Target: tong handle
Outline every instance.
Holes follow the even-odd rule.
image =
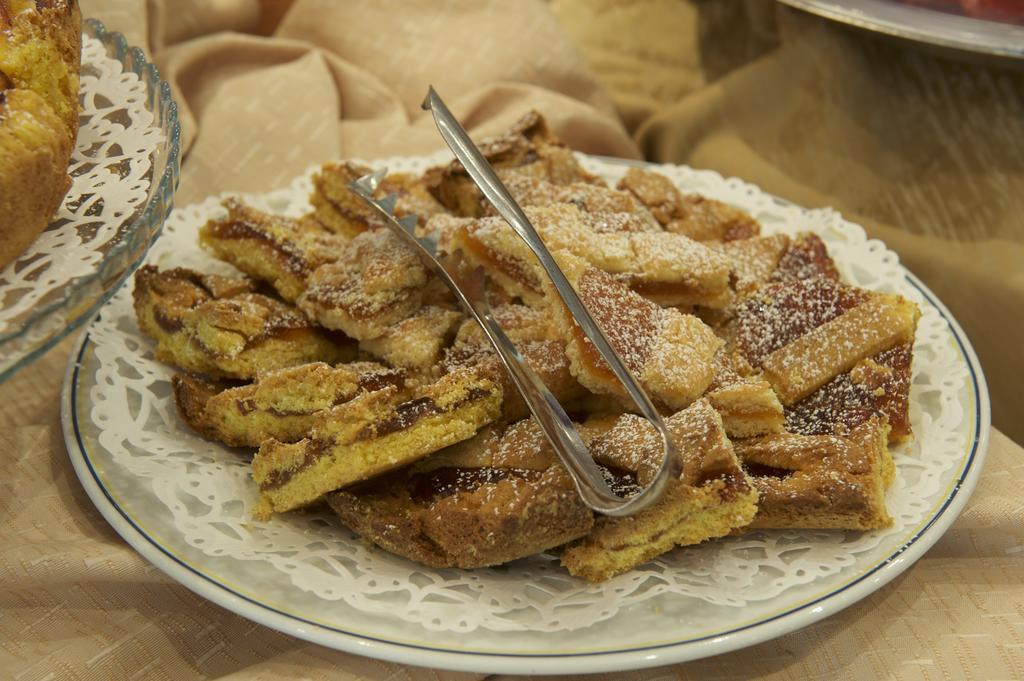
[[[634,512],[656,498],[669,475],[675,471],[678,464],[674,444],[661,416],[644,390],[616,353],[604,333],[584,305],[525,214],[510,194],[487,161],[449,110],[434,88],[430,87],[422,106],[431,112],[441,135],[483,194],[500,215],[525,242],[538,259],[560,297],[578,324],[617,378],[641,413],[657,430],[662,441],[664,455],[657,475],[649,486],[622,504],[623,513],[607,510],[601,512],[610,515],[625,515]]]

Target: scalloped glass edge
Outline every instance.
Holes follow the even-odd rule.
[[[146,205],[125,232],[124,238],[111,247],[95,272],[79,278],[68,285],[65,295],[33,312],[20,328],[0,336],[0,351],[27,334],[40,323],[64,311],[68,318],[63,326],[0,372],[0,384],[46,352],[95,315],[124,282],[141,264],[151,246],[160,235],[163,225],[173,206],[173,200],[180,178],[180,125],[177,108],[168,83],[162,80],[158,68],[149,62],[140,48],[130,46],[122,33],[108,30],[101,21],[89,18],[83,22],[83,33],[101,42],[109,55],[137,75],[146,85],[148,107],[167,136],[165,160],[156,155],[155,175],[164,167],[154,190],[151,186]]]

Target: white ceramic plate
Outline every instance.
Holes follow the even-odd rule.
[[[780,0],[785,4],[833,20],[884,34],[934,45],[1015,58],[1024,58],[1024,27],[1007,23],[979,19],[886,0]]]
[[[817,531],[760,532],[681,549],[601,585],[588,585],[565,574],[551,556],[536,556],[499,568],[472,571],[427,569],[364,544],[325,513],[288,514],[263,523],[249,519],[256,492],[239,453],[199,438],[177,421],[169,386],[171,370],[152,360],[152,344],[138,333],[131,308],[130,285],[121,288],[83,335],[64,382],[62,417],[69,456],[89,496],[112,526],[148,560],[194,592],[247,618],[307,640],[362,655],[439,668],[508,673],[578,673],[654,666],[718,654],[770,639],[820,620],[875,591],[906,569],[940,537],[961,511],[979,476],[986,449],[990,415],[986,384],[972,348],[949,312],[884,246],[830,210],[808,211],[779,200],[742,181],[678,166],[658,167],[683,188],[731,202],[752,212],[769,231],[814,230],[825,239],[845,279],[870,288],[898,292],[919,303],[923,312],[916,343],[910,411],[917,439],[896,452],[897,476],[887,498],[894,528],[872,533]],[[213,200],[175,210],[149,256],[150,263],[225,270],[196,247],[195,229],[220,209]],[[308,208],[309,176],[278,192],[245,198],[256,206],[296,216]],[[623,162],[580,156],[584,166],[614,182],[628,167]],[[420,171],[442,157],[389,160],[391,170]]]

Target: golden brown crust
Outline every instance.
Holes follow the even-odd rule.
[[[310,198],[313,209],[313,217],[327,229],[347,238],[352,238],[372,227],[378,227],[382,224],[375,211],[349,189],[349,183],[373,171],[369,167],[347,161],[338,163],[325,164],[313,178],[314,190]],[[395,173],[385,177],[374,193],[378,199],[394,193],[398,199],[395,208],[395,216],[416,215],[422,225],[432,216],[445,210],[429,192],[423,179],[404,173]]]
[[[293,444],[282,443],[272,439],[264,441],[253,460],[253,476],[262,493],[257,515],[264,516],[297,508],[313,502],[326,493],[394,470],[455,443],[472,437],[478,429],[495,420],[500,413],[501,389],[492,381],[472,369],[447,374],[409,397],[393,386],[360,395],[349,401],[319,413],[307,437]]]
[[[572,574],[591,581],[604,581],[652,559],[676,546],[688,545],[725,535],[748,524],[757,512],[757,492],[740,467],[719,416],[707,401],[701,400],[665,420],[678,454],[680,475],[670,481],[662,497],[652,506],[628,517],[598,517],[591,533],[562,552],[561,562]],[[609,467],[610,475],[621,485],[645,486],[654,479],[663,455],[661,441],[648,421],[636,416],[624,415],[617,420],[613,428],[591,442],[591,452],[597,462]]]
[[[259,372],[317,361],[333,362],[352,355],[352,345],[339,344],[314,327],[301,312],[275,299],[254,292],[251,282],[245,279],[205,275],[183,268],[161,271],[149,264],[136,271],[133,296],[136,315],[142,332],[157,341],[156,358],[189,371],[227,378],[254,378]]]
[[[493,316],[515,345],[530,367],[561,404],[569,408],[588,394],[572,374],[564,343],[544,310],[516,304],[507,304],[493,307]],[[529,409],[496,352],[474,320],[466,320],[459,329],[453,346],[446,351],[442,367],[443,371],[451,371],[461,367],[471,366],[491,377],[502,387],[504,398],[502,408],[503,418],[510,423],[529,416]]]
[[[361,350],[394,366],[405,367],[422,371],[428,371],[439,364],[444,349],[448,347],[464,317],[460,312],[444,307],[428,305],[421,308],[410,316],[397,322],[388,328],[379,336],[361,341],[359,346]]]
[[[893,522],[885,507],[885,490],[893,476],[893,462],[887,447],[888,426],[883,418],[873,416],[853,430],[847,438],[831,435],[809,436],[786,434],[772,435],[736,443],[736,452],[760,493],[758,514],[751,524],[751,528],[820,528],[870,530],[889,526]]]
[[[337,260],[348,240],[325,231],[310,218],[296,219],[264,213],[231,198],[223,203],[228,212],[227,216],[207,222],[200,230],[199,243],[255,280],[266,281],[285,300],[294,302],[305,289],[310,276],[319,266]]]
[[[792,432],[810,435],[846,433],[876,414],[884,414],[889,421],[893,443],[910,437],[909,392],[913,338],[920,313],[916,305],[896,295],[871,292],[843,284],[822,240],[814,235],[801,235],[784,251],[773,274],[730,311],[731,318],[720,329],[738,356],[771,383],[786,408],[786,423]]]
[[[531,419],[503,428],[493,428],[418,463],[400,475],[328,495],[328,501],[347,526],[387,550],[433,567],[473,568],[499,564],[547,550],[586,534],[593,525],[593,514],[577,497],[570,477],[559,464],[539,428]]]
[[[423,305],[431,276],[415,252],[387,229],[376,229],[359,234],[348,243],[337,261],[320,266],[308,278],[307,287],[298,300],[298,306],[324,328],[340,330],[359,341],[381,337],[395,324],[415,314]]]
[[[70,185],[67,168],[78,130],[78,76],[80,61],[81,16],[76,0],[52,0],[46,3],[23,0],[15,3],[6,2],[0,16],[0,269],[18,257],[49,223]]]
[[[723,255],[684,236],[649,229],[647,217],[633,213],[585,213],[572,204],[564,203],[525,208],[525,213],[551,252],[565,251],[584,259],[596,268],[621,277],[634,290],[662,305],[699,304],[718,308],[729,302],[729,262]],[[538,300],[545,277],[535,257],[520,237],[501,218],[461,219],[444,216],[432,221],[427,228],[438,233],[440,248],[449,253],[460,252],[471,265],[484,267],[492,278],[510,294],[532,303]]]
[[[477,146],[500,177],[506,178],[514,174],[542,179],[553,184],[570,184],[579,182],[603,185],[603,180],[585,171],[578,163],[570,150],[550,132],[543,117],[534,110],[526,114],[504,135],[484,140]],[[445,208],[457,215],[469,217],[481,217],[485,211],[485,200],[460,163],[454,161],[447,166],[428,173],[425,178],[431,192]]]
[[[520,173],[508,173],[503,179],[506,188],[520,206],[544,207],[559,204],[572,204],[585,213],[625,213],[638,215],[641,219],[634,223],[635,230],[658,232],[661,228],[648,211],[632,194],[607,187],[600,184],[584,182],[575,182],[567,184],[555,184],[543,178]],[[486,216],[498,215],[491,204],[483,204],[482,213]]]
[[[71,145],[60,120],[37,94],[28,90],[0,90],[0,269],[20,255],[49,223],[70,185],[67,167],[71,152]]]
[[[673,308],[662,308],[640,296],[608,274],[590,266],[581,259],[562,253],[559,262],[565,274],[619,356],[656,402],[672,409],[682,409],[699,397],[708,388],[713,376],[712,360],[722,343],[706,325],[693,315],[686,315]],[[597,393],[627,398],[624,389],[593,345],[585,338],[578,324],[553,291],[548,296],[553,317],[565,342],[572,372],[582,385]]]
[[[713,362],[714,372],[712,381],[705,395],[722,417],[726,433],[733,438],[751,437],[782,432],[785,424],[785,413],[776,393],[762,375],[753,371],[737,354],[722,348],[716,355]]]
[[[36,92],[62,121],[64,132],[70,144],[74,143],[78,127],[78,93],[81,46],[81,15],[77,0],[23,0],[9,5],[6,24],[0,16],[0,70],[13,88]]]
[[[730,241],[749,238],[760,234],[760,226],[755,219],[745,212],[722,202],[696,194],[684,194],[666,177],[656,172],[637,168],[630,168],[617,187],[634,195],[669,232],[686,235],[697,241]]]
[[[190,374],[177,374],[172,377],[172,386],[180,417],[192,428],[206,437],[236,447],[256,447],[269,438],[288,443],[297,441],[308,435],[320,412],[348,401],[363,393],[393,386],[401,392],[406,389],[408,376],[404,371],[369,362],[345,364],[334,367],[320,362],[261,373],[253,384],[231,387]]]

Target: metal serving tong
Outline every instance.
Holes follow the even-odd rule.
[[[458,254],[438,256],[436,236],[416,236],[417,216],[394,217],[397,196],[391,195],[378,200],[372,195],[386,173],[386,168],[351,182],[350,188],[367,203],[375,208],[393,232],[413,248],[432,271],[445,282],[468,313],[478,322],[497,352],[549,442],[572,477],[580,497],[590,508],[605,515],[622,516],[633,514],[655,502],[663,491],[670,476],[678,474],[678,457],[664,422],[644,390],[618,356],[569,283],[532,225],[483,156],[431,86],[423,107],[432,112],[441,135],[483,194],[536,255],[561,299],[622,384],[641,413],[653,424],[662,440],[664,457],[655,479],[639,493],[625,499],[614,493],[561,405],[526,362],[524,358],[494,319],[486,299],[485,278],[482,268],[462,268]]]

